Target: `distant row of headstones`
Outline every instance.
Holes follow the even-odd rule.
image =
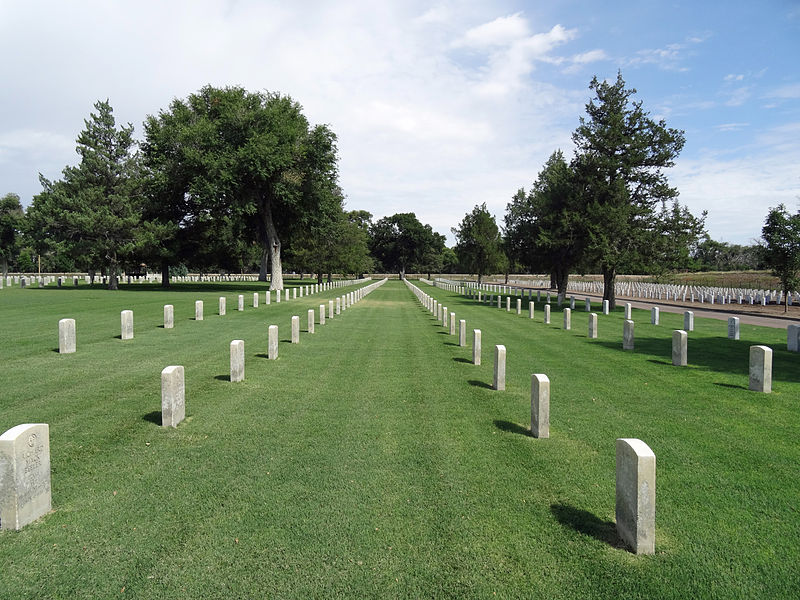
[[[0,435],[0,529],[20,529],[51,510],[51,494],[49,424],[19,424]],[[162,427],[176,427],[185,417],[185,370],[183,365],[171,365],[164,368],[161,373]],[[338,314],[363,298],[387,280],[383,279],[328,301],[327,306],[329,319]],[[244,340],[233,340],[230,346],[230,382],[244,381]],[[75,352],[75,323],[73,319],[62,319],[59,323],[59,352]],[[278,358],[278,326],[270,325],[268,331],[268,358],[274,360]],[[122,311],[122,327],[123,339],[133,338],[133,311]],[[299,316],[292,316],[292,343],[299,343]],[[308,333],[315,333],[315,310],[308,309]],[[325,304],[319,304],[319,323],[325,325]],[[242,306],[242,296],[240,296],[240,311]]]
[[[76,338],[76,321],[71,318],[60,319],[58,332],[59,348],[59,353],[66,354],[76,352],[77,347]],[[369,281],[369,279],[360,279],[310,285],[291,288],[291,299],[303,298],[304,294],[307,296],[326,291]],[[132,310],[123,310],[120,315],[121,325],[121,331],[120,336],[122,340],[134,339],[134,315]],[[174,306],[169,304],[163,306],[163,328],[168,329],[174,329]],[[198,299],[195,303],[195,321],[204,321],[204,301]],[[276,303],[280,303],[283,294],[285,301],[289,301],[290,295],[290,288],[283,290],[275,290]],[[227,297],[221,296],[218,301],[218,313],[221,317],[226,315]],[[238,299],[237,311],[244,311],[245,307],[244,295],[239,294]],[[259,293],[254,291],[252,301],[253,308],[259,308]],[[270,306],[272,293],[269,289],[265,293],[265,304]],[[344,297],[336,298],[337,310],[339,310]]]

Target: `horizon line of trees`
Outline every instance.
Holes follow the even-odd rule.
[[[456,246],[448,249],[445,237],[419,221],[414,213],[399,213],[373,221],[369,211],[344,209],[344,194],[339,185],[336,135],[326,125],[310,125],[297,102],[279,93],[252,93],[238,87],[216,88],[209,85],[145,119],[143,141],[134,140],[132,124],[117,127],[109,100],[97,102],[77,140],[78,165],[64,167],[61,179],[51,181],[40,175],[42,189],[25,211],[15,193],[0,198],[0,257],[4,276],[10,265],[24,271],[35,270],[38,256],[50,271],[82,271],[109,275],[109,289],[116,289],[121,272],[138,272],[143,263],[162,271],[162,285],[168,286],[170,273],[259,271],[260,281],[270,276],[270,289],[282,289],[284,266],[318,275],[337,273],[358,275],[368,272],[476,273],[479,279],[490,273],[549,272],[552,287],[565,294],[569,273],[602,272],[606,298],[612,303],[616,274],[645,271],[658,277],[675,271],[749,269],[771,265],[762,245],[744,246],[713,241],[704,230],[705,212],[697,218],[677,202],[678,190],[670,186],[663,169],[672,166],[685,141],[683,132],[652,120],[619,74],[614,82],[591,80],[593,95],[573,135],[576,151],[568,162],[560,149],[553,152],[528,191],[520,187],[508,204],[501,229],[484,204],[475,206],[455,228]]]

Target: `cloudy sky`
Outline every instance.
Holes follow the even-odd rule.
[[[589,97],[590,78],[614,78],[619,69],[651,115],[685,131],[687,143],[669,177],[695,215],[708,210],[707,228],[714,239],[741,244],[758,238],[768,208],[782,202],[793,211],[800,207],[800,2],[783,0],[636,1],[526,1],[422,2],[414,0],[349,1],[179,0],[0,0],[0,193],[17,192],[26,206],[40,189],[38,174],[57,179],[65,165],[77,164],[74,141],[96,100],[109,98],[119,123],[132,123],[141,136],[143,119],[208,84],[283,92],[301,103],[311,123],[328,123],[339,137],[340,171],[348,209],[367,209],[377,217],[411,211],[453,242],[450,230],[474,205],[485,202],[501,222],[507,202],[519,187],[528,188],[551,153],[558,148],[572,156],[571,135]]]

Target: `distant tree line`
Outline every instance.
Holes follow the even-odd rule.
[[[77,140],[78,165],[65,167],[60,179],[51,181],[40,175],[42,189],[25,212],[18,196],[9,193],[0,200],[0,259],[3,271],[80,271],[108,275],[111,289],[117,288],[119,274],[158,269],[167,287],[171,273],[256,272],[275,289],[282,289],[284,269],[331,277],[333,273],[360,275],[367,272],[470,273],[481,279],[488,274],[518,272],[549,273],[552,287],[564,294],[570,273],[602,272],[606,299],[614,303],[614,281],[619,273],[647,273],[660,277],[676,271],[775,268],[766,232],[764,243],[744,246],[711,240],[704,228],[705,212],[698,218],[677,202],[678,191],[669,185],[663,170],[671,166],[684,145],[684,133],[651,118],[618,73],[616,81],[591,81],[593,96],[573,135],[576,151],[569,162],[560,149],[553,152],[529,189],[518,189],[508,204],[501,228],[484,204],[475,206],[452,231],[457,243],[449,249],[444,236],[409,212],[376,219],[366,210],[344,210],[344,194],[339,186],[336,136],[326,125],[310,125],[297,102],[285,95],[207,86],[145,119],[143,141],[133,139],[133,125],[117,126],[109,101],[97,102]],[[784,208],[775,223],[794,223]]]

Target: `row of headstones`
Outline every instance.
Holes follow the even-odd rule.
[[[74,353],[76,349],[76,323],[74,319],[67,318],[59,320],[59,353]],[[134,316],[132,310],[122,310],[121,315],[121,340],[134,339]],[[302,298],[304,290],[307,296],[332,288],[324,287],[332,284],[315,284],[311,286],[291,288],[293,300],[298,297]],[[164,305],[164,329],[174,329],[174,305]],[[204,318],[204,301],[198,299],[195,303],[195,320],[201,322]],[[221,317],[226,315],[227,297],[219,297],[218,313]],[[238,295],[238,311],[244,311],[244,295]],[[254,292],[252,306],[257,309],[259,305],[259,292]],[[271,291],[265,291],[265,304],[270,305]],[[281,302],[281,291],[275,289],[276,302]],[[289,302],[289,288],[285,288],[284,292],[285,298]],[[338,307],[346,295],[335,299]]]
[[[653,284],[634,282],[616,283],[615,290],[616,296],[639,297],[649,299],[669,299],[703,303],[705,302],[725,304],[757,304],[766,305],[770,303],[783,304],[784,294],[779,290],[755,290],[736,288],[699,287],[689,286],[677,286],[665,284]],[[468,287],[485,291],[519,295],[527,291],[530,299],[531,288],[544,288],[550,284],[545,280],[533,280],[522,282],[516,287],[497,284],[478,284],[466,281],[457,282],[438,277],[434,282],[424,282],[456,292],[459,287]],[[569,290],[603,294],[603,284],[599,282],[589,282],[571,281],[568,286]],[[799,297],[800,293],[795,291],[788,294],[787,300],[790,305]]]
[[[616,442],[616,521],[619,535],[636,554],[653,554],[655,538],[655,454],[641,439],[619,438]],[[531,435],[536,438],[550,438],[550,381],[546,374],[531,374]],[[448,321],[448,308],[406,280],[407,285],[421,303],[444,327]],[[493,390],[505,390],[506,362],[506,349],[504,345],[496,345],[494,355]],[[481,365],[481,330],[473,329],[473,364]],[[459,346],[465,346],[466,332],[466,320],[459,320]],[[449,312],[450,336],[455,334],[455,313]]]
[[[184,366],[173,365],[165,368],[162,372],[162,426],[176,427],[185,415]],[[235,382],[244,381],[245,360],[243,340],[232,340],[230,347],[230,381]],[[336,316],[362,299],[386,281],[385,279],[336,298]],[[269,325],[268,330],[268,360],[278,360],[278,325]],[[300,343],[300,316],[293,316],[291,320],[291,343]],[[307,314],[308,322],[307,332],[313,334],[315,330],[315,310],[309,309]],[[325,325],[325,304],[319,304],[320,325]],[[334,318],[334,300],[328,300],[328,319]]]
[[[10,287],[12,283],[17,284],[22,288],[29,287],[33,281],[39,288],[55,283],[60,288],[66,285],[69,278],[64,276],[30,276],[9,276],[5,284]],[[176,282],[195,282],[199,281],[216,282],[253,282],[258,281],[258,276],[231,275],[221,276],[175,276],[171,279]],[[317,291],[333,289],[363,283],[372,278],[363,278],[352,280],[341,280],[319,284],[300,286],[301,296],[304,287],[308,296],[310,287]],[[160,282],[160,275],[156,277],[148,275],[147,277],[141,276],[137,277],[127,276],[127,284]],[[72,276],[72,283],[75,288],[79,286],[80,276]],[[108,283],[108,276],[102,276],[99,281],[104,285]],[[90,284],[92,280],[87,274],[84,278],[86,284]],[[0,289],[3,289],[3,278],[0,278]],[[119,281],[123,281],[122,275]]]
[[[0,521],[0,529],[20,529],[51,510],[49,424],[22,424],[12,428],[0,435]],[[161,371],[162,427],[176,427],[185,418],[185,371],[182,365],[171,365]],[[230,381],[235,382],[244,381],[244,340],[233,340],[230,346]],[[336,298],[336,315],[359,301],[386,281],[385,279]],[[269,359],[277,359],[278,327],[272,324],[269,328]],[[299,316],[292,316],[292,343],[299,343]],[[312,308],[308,313],[308,332],[314,334],[315,312]],[[320,324],[325,324],[325,305],[321,304],[319,308]],[[329,318],[333,318],[334,303],[331,299],[327,304]]]

